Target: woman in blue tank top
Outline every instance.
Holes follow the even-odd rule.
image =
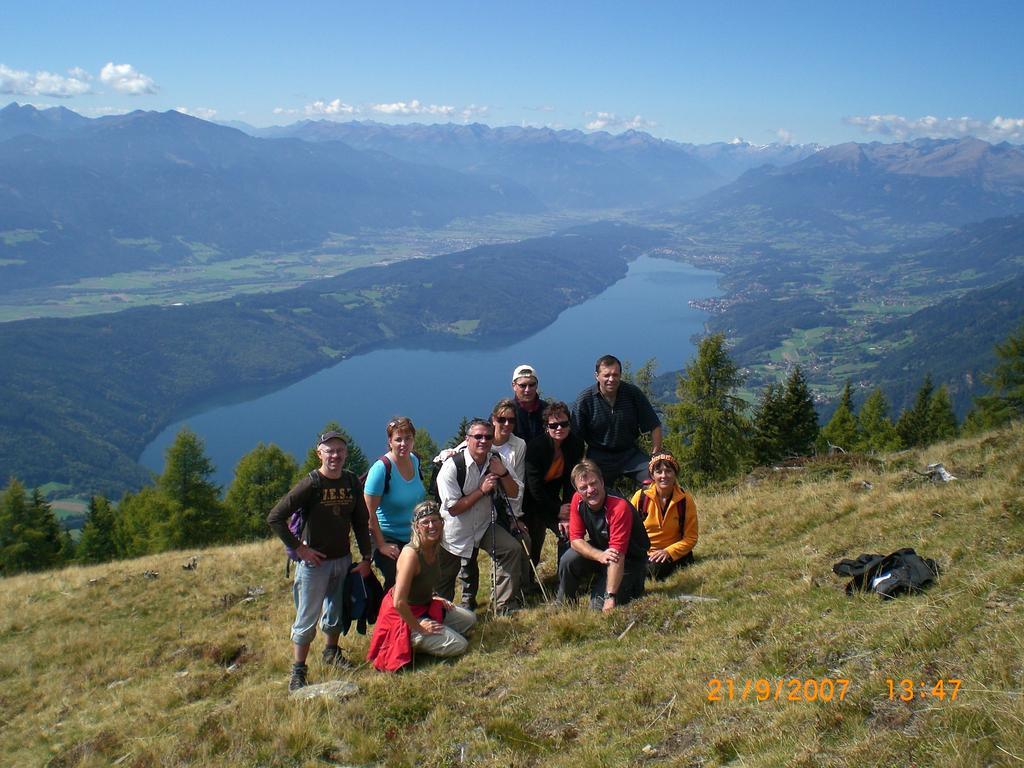
[[[410,541],[413,509],[426,496],[419,470],[419,460],[413,451],[415,427],[408,417],[396,417],[386,425],[389,451],[372,465],[366,477],[364,495],[367,509],[377,512],[370,515],[370,527],[375,546],[373,561],[383,576],[385,592],[394,585],[396,576],[396,562],[403,547]]]

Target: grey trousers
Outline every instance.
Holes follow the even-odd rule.
[[[426,634],[416,631],[411,632],[412,647],[417,651],[439,657],[450,657],[462,654],[468,646],[466,635],[475,624],[477,619],[475,614],[458,606],[454,606],[445,613],[442,631],[434,634]]]
[[[499,613],[518,609],[525,553],[520,542],[502,527],[492,523],[479,543],[480,549],[490,553],[493,533],[495,550],[493,557],[496,566],[495,607]],[[436,594],[450,601],[454,601],[455,583],[463,561],[442,547],[440,553],[441,578],[435,590]]]

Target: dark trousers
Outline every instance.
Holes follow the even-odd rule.
[[[397,571],[397,560],[387,556],[375,549],[372,558],[374,563],[380,572],[383,580],[383,588],[385,593],[395,584]],[[400,550],[408,543],[385,537],[385,543],[397,545]]]
[[[570,549],[561,559],[558,566],[559,584],[557,599],[561,602],[574,599],[589,580],[590,586],[590,607],[599,611],[603,606],[606,589],[607,567]],[[644,595],[644,582],[647,571],[647,560],[630,560],[626,559],[622,581],[616,595],[616,605],[623,605]]]
[[[544,540],[548,527],[545,521],[540,514],[533,513],[524,515],[524,521],[526,524],[530,542],[530,557],[535,566],[541,561]]]
[[[479,564],[478,559],[479,549],[475,548],[469,558],[461,558],[461,565],[458,576],[461,589],[460,606],[470,611],[475,610],[477,603],[476,596],[479,589]]]
[[[678,569],[691,565],[694,561],[693,553],[691,552],[677,560],[665,563],[660,563],[648,562],[647,567],[647,577],[658,581],[662,581],[666,579]]]

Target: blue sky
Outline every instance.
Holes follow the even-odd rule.
[[[425,2],[421,3],[273,2],[221,0],[135,3],[7,3],[0,26],[0,101],[65,106],[88,116],[140,109],[177,109],[221,121],[242,120],[257,126],[288,123],[305,118],[394,122],[482,122],[492,125],[538,125],[618,132],[634,126],[664,138],[701,143],[741,137],[753,143],[870,141],[971,134],[992,141],[1024,142],[1024,2],[659,2]]]

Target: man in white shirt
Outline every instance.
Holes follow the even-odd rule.
[[[445,526],[441,552],[441,580],[437,589],[438,596],[450,600],[454,600],[455,582],[464,559],[471,559],[475,549],[482,547],[491,554],[496,570],[494,606],[497,613],[511,613],[518,609],[524,553],[521,543],[504,528],[495,522],[493,504],[498,483],[509,499],[520,497],[520,485],[501,457],[493,451],[494,429],[490,422],[475,418],[467,428],[465,447],[445,460],[437,476],[437,484]],[[459,463],[465,464],[464,481],[459,485]]]

